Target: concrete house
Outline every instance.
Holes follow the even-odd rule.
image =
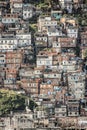
[[[53,93],[53,85],[48,83],[41,83],[40,86],[40,94],[43,95],[52,95]]]
[[[58,67],[59,62],[58,57],[58,53],[54,51],[51,49],[45,49],[47,50],[46,52],[44,48],[44,51],[40,51],[37,56],[37,66],[46,66],[44,67],[49,66],[49,67],[53,66]]]
[[[40,89],[39,91],[40,86],[39,88],[40,82],[41,82],[39,78],[37,79],[29,79],[31,80],[27,79],[21,79],[21,87],[25,90],[30,94],[36,96],[34,95],[38,96],[38,95],[40,92],[39,93]]]
[[[69,8],[68,7],[71,2],[72,5],[72,0],[59,0],[60,5],[63,10],[66,6],[68,10],[69,9],[69,10],[73,8]],[[68,6],[65,5],[68,4]]]
[[[67,107],[65,105],[57,104],[55,107],[55,116],[56,118],[61,117],[66,117],[67,115]]]
[[[33,17],[34,14],[35,16],[35,10],[33,6],[34,5],[28,4],[23,4],[23,13],[22,11],[23,15],[23,19],[25,20],[29,20],[28,19]]]
[[[72,117],[73,116],[79,116],[80,109],[79,106],[79,101],[74,99],[72,100],[68,100],[67,108],[68,114],[68,116]]]
[[[16,80],[17,74],[17,69],[12,68],[11,71],[8,67],[6,70],[6,79],[9,79]]]
[[[69,52],[70,53],[62,52],[61,56],[60,54],[59,57],[59,68],[66,72],[72,72],[77,70],[81,68],[80,67],[77,63],[77,62],[75,58],[75,54],[73,54]]]
[[[63,35],[62,30],[57,28],[57,26],[54,26],[50,25],[52,26],[48,25],[50,26],[47,28],[47,34],[49,37],[52,36],[62,36]]]
[[[81,51],[81,55],[82,59],[83,59],[85,55],[84,54],[87,48],[87,31],[82,31],[84,32],[80,32],[81,38],[81,46],[80,47]]]
[[[68,74],[68,81],[69,89],[72,94],[73,95],[74,95],[76,99],[83,99],[85,95],[85,80],[86,78],[84,73],[80,71],[80,72],[73,73],[73,72]]]
[[[10,0],[10,6],[12,15],[13,13],[17,13],[18,15],[22,16],[22,10],[23,4],[23,0],[18,0],[20,1],[14,0]]]
[[[9,129],[13,130],[17,129],[16,130],[22,129],[33,128],[34,126],[33,120],[33,116],[32,112],[28,113],[20,113],[22,114],[18,113],[15,113],[10,117],[5,118],[4,120],[5,126],[5,130]]]
[[[52,57],[51,53],[46,54],[48,53],[45,51],[43,52],[39,52],[39,54],[37,56],[37,67],[40,66],[44,66],[42,65],[47,66],[52,66]]]
[[[10,68],[10,67],[13,68],[13,67],[16,68],[20,67],[20,66],[22,62],[22,51],[14,51],[12,52],[7,52],[6,55],[6,66]],[[11,65],[13,66],[10,66]]]
[[[16,49],[17,47],[17,45],[18,43],[16,38],[9,38],[11,39],[7,38],[0,38],[0,51],[3,52],[11,51]]]
[[[76,18],[68,17],[62,17],[60,20],[60,22],[64,25],[64,29],[66,29],[66,26],[68,29],[67,25],[68,26],[76,27],[78,24],[78,22]]]
[[[87,108],[81,108],[80,113],[81,116],[87,116]]]
[[[18,47],[24,47],[32,45],[31,44],[31,34],[27,34],[23,33],[25,34],[17,34],[16,37],[18,41]]]
[[[69,13],[71,14],[73,9],[73,5],[72,0],[65,0],[65,7],[64,7],[68,12]]]
[[[48,36],[46,34],[42,33],[36,33],[35,36],[35,44],[37,49],[40,48],[44,48],[48,46]]]
[[[15,23],[18,21],[18,15],[16,14],[5,14],[2,18],[2,23],[6,24],[10,24]]]
[[[75,49],[76,45],[76,38],[64,37],[59,37],[58,40],[59,44],[60,42],[61,48],[65,47],[66,48],[73,48],[74,47]]]
[[[73,38],[77,38],[78,36],[78,28],[74,27],[68,27],[67,30],[67,36]]]
[[[59,3],[62,9],[63,8],[65,7],[65,0],[59,0]]]
[[[52,19],[51,17],[46,17],[42,18],[44,17],[39,17],[38,22],[38,32],[40,32],[47,31],[47,27],[50,26],[54,27],[57,26],[57,21]]]
[[[19,75],[21,79],[24,78],[34,78],[35,77],[34,72],[34,70],[30,68],[26,67],[21,67],[21,69],[19,71]]]
[[[61,10],[57,11],[53,10],[51,12],[51,17],[57,19],[55,20],[59,20],[62,16],[62,11]]]
[[[61,53],[61,46],[59,42],[58,43],[58,38],[57,37],[53,37],[53,42],[51,39],[52,44],[51,42],[53,50],[58,53]],[[49,37],[49,39],[50,39],[50,38]]]
[[[34,74],[36,78],[39,78],[43,76],[44,71],[44,67],[35,67],[34,70]]]
[[[4,54],[0,54],[0,67],[4,67],[6,63],[6,55]]]

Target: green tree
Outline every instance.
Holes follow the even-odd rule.
[[[10,111],[14,111],[13,112],[21,110],[25,110],[26,104],[25,105],[25,100],[29,98],[28,97],[21,94],[17,94],[15,91],[2,89],[0,91],[0,116],[10,113]],[[35,103],[34,102],[34,101],[30,99],[30,102],[29,107],[32,111],[35,105],[36,108],[37,104]]]
[[[26,97],[20,94],[18,94],[15,92],[10,90],[6,90],[2,89],[0,93],[0,115],[8,114],[10,111],[23,110],[25,109],[25,99]]]
[[[35,110],[33,109],[37,107],[37,105],[31,98],[30,101],[29,106],[30,110]]]
[[[86,49],[83,54],[84,58],[87,58],[87,49]]]

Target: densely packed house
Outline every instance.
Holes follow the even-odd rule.
[[[33,112],[26,107],[26,113],[13,113],[10,117],[2,118],[0,121],[5,130],[9,129],[14,130],[21,130],[25,128],[50,127],[58,127],[59,123],[66,126],[68,122],[72,125],[78,126],[82,126],[83,128],[87,127],[86,119],[87,113],[87,64],[85,60],[87,51],[87,26],[80,26],[77,18],[72,15],[74,12],[80,8],[85,12],[84,7],[84,0],[59,0],[58,3],[61,8],[59,10],[55,10],[51,9],[50,15],[47,16],[43,15],[39,15],[37,21],[37,30],[33,35],[29,27],[30,23],[30,19],[37,14],[37,8],[32,4],[26,3],[22,0],[11,0],[7,2],[0,1],[0,88],[11,89],[21,93],[23,92],[28,94],[32,98],[33,98],[39,107],[35,108]],[[67,16],[62,12],[67,11]]]

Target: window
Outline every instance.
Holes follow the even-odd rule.
[[[51,61],[46,61],[47,64],[51,63],[49,62]]]
[[[20,120],[21,123],[23,123],[23,120]]]
[[[26,12],[24,15],[26,16]]]
[[[62,111],[65,111],[64,107],[63,109],[62,107]]]
[[[72,113],[73,112],[70,112],[70,116]]]

